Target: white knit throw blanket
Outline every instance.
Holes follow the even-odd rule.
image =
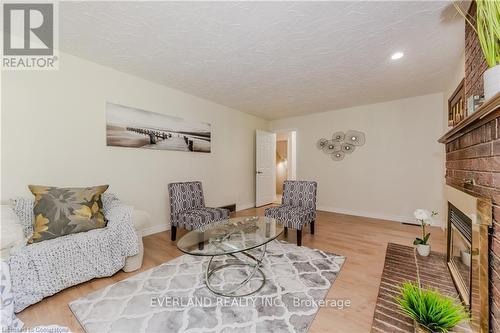
[[[16,313],[48,296],[52,295],[64,289],[95,278],[111,276],[124,267],[126,257],[139,253],[138,239],[131,221],[132,207],[125,205],[111,193],[102,195],[104,215],[108,221],[107,227],[86,232],[73,234],[25,246],[14,251],[9,259],[9,263],[14,299],[14,309]],[[33,209],[33,199],[18,198],[13,200],[13,208],[20,219],[27,237],[32,233]]]

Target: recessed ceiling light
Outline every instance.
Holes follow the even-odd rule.
[[[397,52],[393,54],[392,54],[391,58],[392,60],[396,60],[401,58],[405,55],[404,54],[403,52]]]

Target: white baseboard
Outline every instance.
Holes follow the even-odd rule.
[[[168,224],[162,224],[158,225],[154,225],[143,229],[143,236],[146,236],[154,234],[168,230],[170,230],[170,225]],[[255,203],[247,203],[245,204],[237,204],[236,209],[236,211],[239,211],[255,207]]]
[[[387,215],[370,212],[354,210],[332,207],[322,206],[318,206],[317,210],[337,213],[356,216],[378,219],[410,224],[419,225],[413,216],[409,216]],[[431,225],[442,228],[442,224],[438,221],[433,221]]]
[[[237,204],[236,209],[236,211],[239,211],[247,209],[253,208],[255,207],[255,203],[247,203],[245,204]]]
[[[156,225],[146,228],[143,229],[143,236],[146,236],[154,234],[165,231],[170,229],[170,226],[165,224],[160,224],[162,225]]]
[[[414,217],[391,215],[387,215],[374,213],[370,212],[346,209],[333,207],[322,206],[318,206],[317,210],[337,213],[356,216],[371,218],[410,224],[418,225]],[[146,236],[165,231],[170,229],[170,225],[163,224],[159,225],[156,225],[143,229],[143,236]],[[236,211],[239,211],[256,207],[255,206],[255,203],[249,203],[245,204],[237,204]],[[433,226],[439,227],[444,230],[443,224],[440,223],[440,221],[434,221]]]

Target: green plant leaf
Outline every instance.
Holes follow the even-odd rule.
[[[417,245],[422,244],[423,240],[419,238],[416,238],[413,243],[413,245]]]
[[[462,321],[467,321],[471,318],[468,313],[458,301],[441,294],[437,290],[421,288],[416,284],[412,282],[404,282],[400,289],[400,293],[394,298],[404,312],[411,318],[427,329],[432,332],[448,332],[456,325]]]
[[[493,67],[499,64],[500,56],[500,7],[497,1],[485,0],[477,0],[476,3],[477,7],[476,22],[476,28],[479,41],[484,55],[489,67]]]
[[[423,242],[423,244],[427,244],[428,240],[430,236],[430,233],[429,233],[424,237]]]
[[[476,17],[474,18],[469,16],[460,6],[457,1],[453,2],[457,10],[460,14],[473,29],[476,33],[484,56],[487,63],[490,68],[500,64],[500,1],[490,0],[476,0]]]

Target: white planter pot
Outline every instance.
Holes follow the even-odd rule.
[[[471,265],[471,254],[467,252],[463,251],[461,251],[461,259],[462,263],[468,267],[472,266]]]
[[[483,76],[484,88],[484,94],[485,100],[487,100],[494,96],[496,93],[500,92],[500,65],[496,65],[495,67],[490,68],[485,71]]]
[[[420,245],[416,245],[418,254],[425,257],[429,255],[431,250],[431,246],[429,244],[425,245],[419,244]]]

